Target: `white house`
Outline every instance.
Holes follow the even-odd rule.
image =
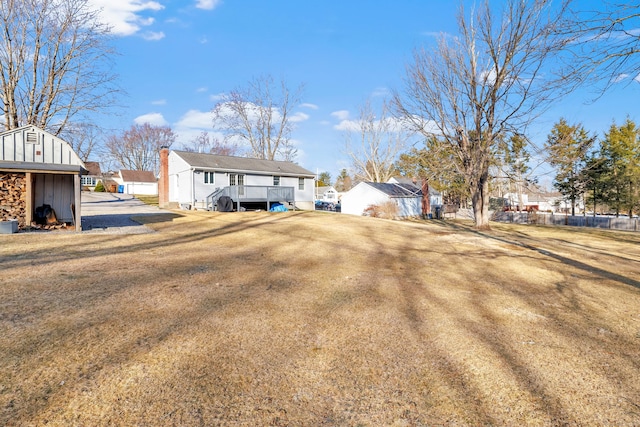
[[[315,174],[292,162],[267,160],[232,156],[225,156],[182,151],[170,151],[164,147],[161,151],[161,175],[159,184],[160,204],[175,204],[190,208],[216,209],[218,199],[223,196],[231,197],[236,208],[254,208],[269,209],[272,203],[277,202],[303,209],[314,210],[314,190]]]
[[[116,181],[119,187],[118,192],[135,195],[158,195],[158,181],[153,172],[149,171],[120,170],[117,175],[112,176],[115,182]]]
[[[429,205],[432,211],[442,206],[443,204],[443,200],[442,193],[441,193],[430,186],[428,187],[429,201]],[[417,188],[421,190],[421,183],[414,179],[405,177],[391,177],[388,182],[391,183],[395,183],[412,185]]]
[[[389,183],[361,182],[350,190],[342,195],[342,213],[357,215],[362,215],[369,206],[376,205],[381,205],[388,202],[392,202],[397,205],[399,217],[407,217],[420,216],[422,213],[422,193],[420,189],[411,184]]]
[[[48,205],[55,213],[56,218],[59,222],[74,223],[77,231],[81,231],[81,178],[87,171],[84,163],[74,151],[69,143],[35,126],[25,126],[0,133],[0,197],[0,220],[16,219],[20,228],[28,227],[36,218],[37,209]]]
[[[333,203],[337,203],[339,195],[338,191],[332,186],[320,186],[316,188],[316,194],[315,199],[321,201]]]

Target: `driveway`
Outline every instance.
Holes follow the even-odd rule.
[[[130,234],[151,233],[153,230],[132,220],[131,216],[137,215],[154,214],[165,212],[157,207],[148,205],[135,198],[131,195],[111,193],[89,192],[84,191],[81,195],[81,202],[82,228],[83,232],[102,233],[113,233]]]

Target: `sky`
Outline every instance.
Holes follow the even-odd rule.
[[[137,123],[170,126],[178,136],[173,148],[179,148],[203,131],[213,132],[211,110],[222,94],[244,86],[254,77],[268,75],[284,80],[290,88],[305,85],[301,103],[293,109],[296,120],[292,137],[298,152],[297,163],[314,173],[329,172],[334,181],[342,168],[349,168],[350,161],[345,151],[345,129],[349,121],[357,118],[359,109],[368,99],[377,102],[389,97],[392,90],[401,90],[406,67],[415,49],[433,44],[440,33],[455,33],[458,2],[449,0],[89,0],[102,10],[102,19],[112,27],[113,45],[119,53],[115,60],[115,71],[119,76],[118,83],[126,93],[116,115],[101,119],[103,127],[117,133]],[[640,123],[636,106],[640,85],[634,82],[617,85],[594,102],[595,92],[585,88],[569,97],[558,101],[538,122],[530,136],[535,143],[543,144],[551,127],[563,116],[571,123],[581,123],[588,131],[602,135],[614,121],[620,124],[628,117]],[[585,6],[598,1],[580,0]]]

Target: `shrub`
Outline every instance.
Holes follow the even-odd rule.
[[[363,215],[368,216],[379,218],[390,219],[395,219],[398,215],[398,208],[397,204],[391,201],[390,201],[377,205],[370,205],[364,210]]]
[[[103,181],[98,181],[94,189],[95,192],[105,192],[105,188],[102,182]]]

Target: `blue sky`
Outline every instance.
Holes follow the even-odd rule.
[[[211,110],[220,94],[245,85],[252,77],[269,74],[277,79],[283,78],[292,88],[300,84],[306,85],[302,102],[294,111],[300,118],[292,135],[298,149],[297,163],[312,171],[329,171],[334,179],[341,169],[349,166],[349,158],[344,152],[345,136],[339,123],[357,117],[359,107],[368,99],[383,99],[393,89],[400,89],[405,68],[415,48],[433,43],[437,34],[455,32],[458,2],[447,0],[311,0],[295,1],[273,0],[90,0],[103,9],[103,19],[113,27],[114,44],[120,55],[115,58],[116,71],[120,77],[119,83],[128,94],[122,101],[124,107],[117,118],[105,119],[103,126],[116,132],[142,122],[170,126],[178,135],[176,149],[204,130],[212,132]],[[550,128],[561,117],[583,124],[588,131],[603,133],[615,119],[619,124],[628,116],[637,121],[635,103],[640,85],[633,83],[615,88],[594,103],[584,103],[593,97],[586,89],[558,102],[539,122],[531,137],[542,144]]]

